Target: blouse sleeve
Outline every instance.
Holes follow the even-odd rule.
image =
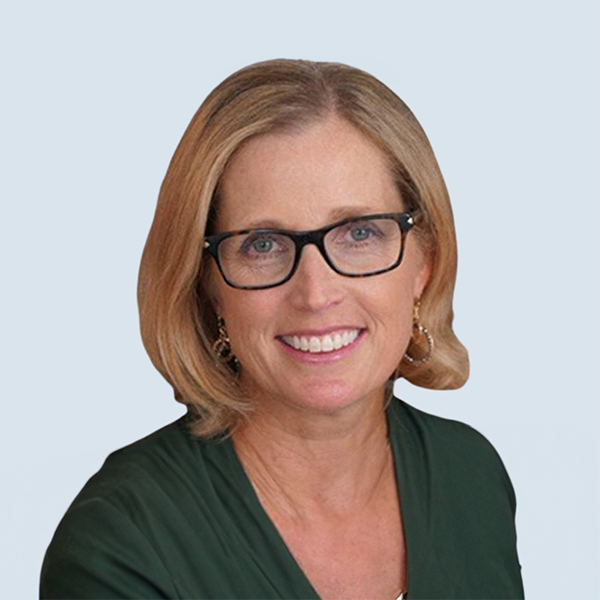
[[[112,599],[117,598],[179,598],[172,579],[155,548],[130,519],[104,498],[92,498],[69,510],[61,522],[46,553],[42,568],[40,587],[40,598]]]

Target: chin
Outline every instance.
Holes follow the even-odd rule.
[[[349,407],[361,400],[369,391],[363,393],[357,392],[357,386],[351,384],[348,380],[325,382],[321,379],[318,381],[308,382],[304,379],[298,389],[288,389],[284,395],[286,402],[299,409],[318,414],[331,414]]]

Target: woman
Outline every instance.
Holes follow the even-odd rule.
[[[60,598],[321,598],[326,599],[523,598],[514,524],[515,496],[502,462],[488,441],[467,425],[429,415],[393,397],[393,383],[399,376],[425,388],[459,388],[468,378],[468,355],[452,331],[452,300],[456,271],[456,244],[450,203],[435,157],[416,118],[396,95],[369,74],[341,64],[276,59],[252,65],[230,76],[209,95],[186,131],[167,172],[141,264],[139,294],[142,336],[150,358],[188,408],[187,416],[109,457],[68,509],[47,552],[42,571],[41,596]]]

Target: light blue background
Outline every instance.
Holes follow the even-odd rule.
[[[486,435],[502,455],[517,492],[518,546],[528,600],[560,597],[598,600],[599,528],[598,234],[599,214],[599,4],[592,2],[47,2],[2,3],[1,91],[2,379],[0,470],[0,597],[16,600],[36,597],[41,559],[57,525],[72,499],[109,453],[177,418],[184,411],[147,358],[139,337],[135,291],[138,265],[162,178],[185,127],[208,92],[233,71],[259,60],[279,57],[339,61],[370,71],[402,97],[420,119],[435,149],[453,201],[459,242],[459,273],[455,304],[457,333],[471,352],[472,377],[462,391],[433,393],[399,382],[395,394],[424,410],[467,422]]]

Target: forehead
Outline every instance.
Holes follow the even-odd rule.
[[[219,231],[264,226],[273,226],[292,229],[308,229],[321,226],[346,215],[396,211],[401,210],[401,200],[387,157],[372,141],[354,127],[341,119],[337,118],[314,124],[300,132],[266,135],[252,139],[234,154],[222,176],[217,221]]]

